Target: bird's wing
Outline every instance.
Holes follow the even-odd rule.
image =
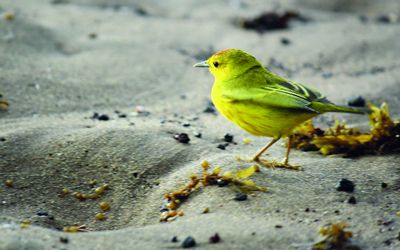
[[[325,96],[316,90],[310,87],[307,87],[298,83],[297,83],[290,81],[283,81],[276,85],[277,86],[281,92],[285,92],[292,95],[296,95],[305,98],[310,101],[315,101],[320,102],[326,104],[332,104]]]
[[[259,88],[254,88],[231,91],[226,93],[222,93],[222,100],[230,102],[247,102],[261,106],[267,108],[276,108],[280,109],[284,108],[289,109],[297,109],[315,113],[320,113],[310,107],[313,101],[318,101],[318,96],[312,91],[310,95],[314,95],[317,97],[313,98],[309,97],[287,87],[278,85],[272,85]],[[325,98],[317,92],[320,96],[320,98]],[[304,88],[306,87],[300,86]]]

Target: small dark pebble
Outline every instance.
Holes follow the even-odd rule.
[[[387,188],[388,184],[384,182],[382,182],[381,185],[382,188]]]
[[[189,136],[187,135],[189,134],[183,133],[178,133],[174,135],[173,138],[177,140],[181,143],[188,143],[190,140]]]
[[[210,239],[210,243],[214,244],[219,242],[220,241],[220,237],[217,232],[216,234],[215,232],[215,235],[211,237],[210,237],[209,241]]]
[[[192,247],[196,245],[195,239],[192,237],[190,236],[188,237],[184,240],[182,244],[183,248],[188,248]]]
[[[95,33],[89,33],[88,36],[90,39],[94,39],[97,38],[97,34]]]
[[[180,97],[183,101],[184,100],[186,99],[186,95],[180,95]]]
[[[383,72],[385,72],[386,69],[384,67],[380,67],[377,66],[373,67],[370,71],[371,74],[375,74]]]
[[[247,194],[243,193],[236,193],[235,196],[235,200],[239,201],[243,201],[247,199],[248,195],[247,197]]]
[[[162,205],[164,206],[160,206],[159,211],[160,212],[170,211],[168,210],[170,209],[165,206],[167,205]]]
[[[0,141],[6,141],[6,138],[0,138]]]
[[[390,241],[393,239],[388,239],[382,242],[384,243],[384,244],[388,246],[391,245],[392,242]]]
[[[193,135],[198,138],[201,138],[202,134],[201,133],[197,131],[193,131]]]
[[[47,216],[51,213],[47,210],[41,209],[37,209],[37,215],[40,216]]]
[[[283,228],[283,226],[281,225],[275,225],[275,228]]]
[[[284,29],[288,27],[288,22],[291,18],[298,17],[297,13],[293,11],[278,10],[273,12],[267,12],[263,13],[259,16],[253,19],[242,19],[239,21],[239,25],[246,29],[253,29],[262,34],[265,30]]]
[[[395,13],[391,13],[389,14],[383,14],[377,17],[377,21],[383,23],[394,23],[398,22],[399,18],[398,15],[394,14]]]
[[[291,42],[289,39],[285,38],[281,38],[281,43],[285,45],[289,45]]]
[[[311,209],[307,208],[306,207],[305,212],[309,212],[310,210]]]
[[[326,79],[329,78],[330,78],[334,75],[333,74],[329,72],[326,72],[322,74],[322,77]]]
[[[69,241],[67,237],[60,237],[60,242],[63,243],[67,244]]]
[[[351,196],[348,201],[348,203],[353,204],[357,204],[357,200],[356,199],[354,196]]]
[[[69,0],[52,0],[51,3],[54,4],[64,4],[69,3]]]
[[[219,187],[223,187],[228,185],[230,183],[221,179],[219,179],[217,180],[217,184]]]
[[[226,148],[226,146],[224,144],[220,144],[216,147],[223,150],[227,149]]]
[[[347,105],[352,106],[360,107],[364,107],[366,103],[366,102],[365,98],[359,95],[360,96],[348,98],[347,101]]]
[[[337,191],[352,192],[353,192],[356,185],[351,181],[347,179],[344,178],[339,181],[339,182],[336,186]]]
[[[336,214],[340,214],[340,211],[339,210],[335,210],[334,213]]]
[[[108,115],[100,113],[94,112],[93,116],[89,118],[100,120],[102,121],[106,121],[110,119]]]
[[[178,237],[176,236],[174,236],[171,241],[172,242],[179,242]]]
[[[232,142],[233,140],[233,135],[229,133],[226,133],[224,136],[224,140],[227,142]]]
[[[191,124],[187,122],[183,123],[184,128],[185,127],[187,127],[191,126]]]
[[[206,108],[203,112],[208,113],[216,113],[216,109],[213,103],[211,102],[209,102]]]
[[[395,222],[392,218],[388,218],[390,219],[384,219],[378,220],[378,225],[381,225],[388,226]]]
[[[139,15],[143,16],[147,16],[148,14],[148,12],[144,9],[140,7],[136,8],[135,8],[134,12]]]

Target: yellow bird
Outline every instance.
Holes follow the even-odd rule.
[[[261,150],[252,160],[264,166],[268,166],[261,161],[260,157],[265,151],[282,137],[289,137],[288,149],[282,165],[289,166],[288,162],[292,139],[293,130],[307,120],[326,112],[371,113],[367,108],[359,108],[344,106],[339,106],[332,103],[323,95],[314,89],[282,78],[271,73],[258,61],[251,55],[239,49],[226,49],[215,54],[207,60],[194,65],[194,67],[207,67],[216,78],[212,90],[212,100],[217,109],[229,120],[251,134],[257,136],[273,137],[272,141]]]

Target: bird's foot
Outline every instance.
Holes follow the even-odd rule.
[[[259,165],[268,168],[273,168],[271,169],[280,168],[284,168],[298,170],[303,170],[303,168],[301,166],[297,165],[292,165],[288,163],[287,162],[285,158],[282,162],[278,162],[274,160],[271,160],[261,159],[257,157],[250,157],[247,155],[243,158],[238,156],[237,159],[238,161],[242,161],[250,163],[251,162],[255,162]]]

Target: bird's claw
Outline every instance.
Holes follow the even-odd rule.
[[[273,168],[271,169],[280,168],[284,168],[298,170],[304,170],[301,166],[297,165],[292,165],[286,162],[288,161],[285,158],[282,162],[278,162],[274,160],[267,160],[258,158],[255,156],[256,157],[251,157],[247,155],[244,158],[237,156],[237,160],[239,161],[243,161],[248,163],[255,162],[259,165],[268,168]]]

